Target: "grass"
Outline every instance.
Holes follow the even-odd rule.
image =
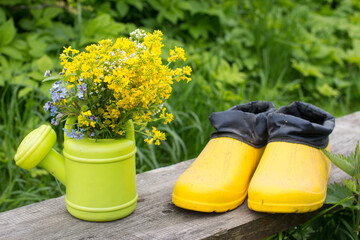
[[[1,147],[0,150],[0,211],[4,211],[32,203],[44,200],[64,194],[64,187],[56,181],[48,174],[44,170],[36,169],[29,171],[23,170],[16,166],[13,160],[16,150],[23,137],[42,122],[46,120],[44,116],[40,113],[39,102],[42,102],[46,96],[37,89],[24,96],[18,96],[22,89],[21,85],[10,86],[6,85],[1,88],[0,104],[1,109],[0,130]]]

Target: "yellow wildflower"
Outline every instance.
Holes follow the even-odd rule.
[[[171,122],[174,118],[172,114],[166,112],[166,108],[161,108],[162,104],[170,97],[174,80],[190,81],[191,68],[189,66],[173,69],[168,65],[172,62],[185,61],[185,50],[179,47],[170,50],[169,64],[164,65],[161,58],[163,43],[163,35],[161,31],[148,32],[137,30],[131,34],[131,38],[119,38],[115,41],[105,39],[85,47],[85,51],[80,51],[66,46],[60,56],[60,60],[63,67],[63,84],[67,85],[68,93],[66,99],[56,104],[61,112],[71,112],[71,115],[77,115],[78,126],[84,129],[84,133],[94,134],[99,132],[106,137],[123,135],[123,131],[119,129],[119,124],[131,119],[141,129],[145,128],[148,123],[154,120],[163,119],[165,124]],[[157,145],[165,139],[165,134],[155,128],[145,133],[148,137],[145,141],[150,144],[154,142]],[[83,99],[78,96],[80,90],[86,93],[87,99]],[[105,128],[110,131],[95,131]],[[161,109],[160,118],[156,117]],[[84,102],[88,109],[83,108]],[[80,107],[82,111],[78,112]]]
[[[174,62],[178,60],[182,60],[184,61],[186,60],[185,56],[185,52],[183,48],[177,47],[175,45],[175,49],[173,51],[171,48],[170,53],[170,57],[166,60],[169,62]]]

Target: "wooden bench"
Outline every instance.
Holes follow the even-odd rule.
[[[235,210],[224,213],[200,213],[181,209],[173,205],[171,201],[171,195],[175,181],[186,168],[194,161],[190,160],[175,165],[154,170],[137,175],[137,188],[139,196],[138,205],[134,213],[123,219],[111,222],[101,223],[88,222],[79,220],[71,216],[66,209],[64,197],[57,198],[33,204],[9,211],[0,214],[0,239],[233,239],[261,239],[287,229],[291,226],[301,224],[311,217],[316,213],[296,214],[270,214],[253,212],[247,208],[247,201]],[[352,114],[336,119],[336,127],[331,136],[331,150],[336,153],[347,154],[353,151],[357,140],[360,140],[360,111]],[[329,182],[340,181],[346,177],[345,173],[333,166]]]

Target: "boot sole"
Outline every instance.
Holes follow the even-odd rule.
[[[324,203],[325,199],[325,198],[322,200],[317,202],[309,203],[298,204],[272,203],[266,203],[254,201],[248,199],[248,205],[249,209],[259,212],[276,213],[304,213],[314,211],[322,207]]]
[[[226,212],[234,209],[241,205],[244,201],[247,195],[247,193],[240,198],[234,201],[220,204],[208,203],[189,200],[179,197],[174,194],[172,196],[172,200],[175,205],[181,208],[201,212],[218,212],[218,213],[222,212]]]

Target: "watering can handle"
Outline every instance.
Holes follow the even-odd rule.
[[[134,141],[135,139],[134,124],[133,126],[132,120],[130,120],[126,122],[124,127],[125,133],[126,140],[127,139]],[[74,117],[70,117],[66,120],[65,125],[65,129],[69,131],[71,130],[72,125],[76,122],[76,118]],[[66,134],[64,134],[64,139],[66,139],[68,138]]]

